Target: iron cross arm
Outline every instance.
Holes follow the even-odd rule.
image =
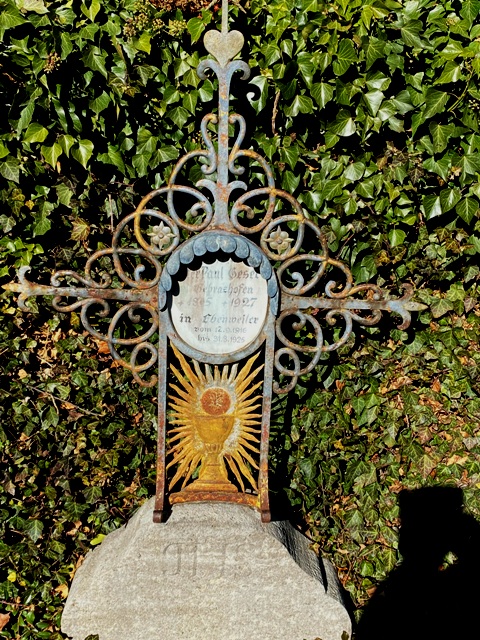
[[[293,309],[304,310],[309,310],[314,313],[320,310],[371,311],[373,312],[384,311],[401,316],[403,322],[396,328],[403,330],[409,327],[411,320],[410,312],[418,312],[426,309],[427,305],[416,302],[411,299],[414,293],[413,288],[409,285],[404,285],[403,289],[407,292],[400,298],[380,297],[376,298],[362,299],[348,297],[315,297],[297,296],[286,294],[282,295],[281,310],[284,311]],[[366,325],[366,320],[370,325],[370,319],[362,318],[361,323]]]
[[[13,293],[19,293],[18,304],[23,311],[30,311],[25,303],[30,297],[45,296],[54,296],[58,306],[62,297],[74,297],[80,299],[74,306],[80,306],[84,300],[100,299],[156,304],[158,295],[156,288],[151,286],[143,289],[108,288],[99,287],[96,283],[86,287],[72,286],[62,286],[58,284],[44,285],[29,281],[24,275],[31,269],[25,266],[20,268],[18,272],[19,283],[12,282],[2,286],[4,289]],[[411,320],[410,312],[416,312],[426,309],[427,305],[412,300],[413,288],[407,284],[403,286],[407,293],[401,298],[391,298],[387,297],[363,300],[343,297],[317,297],[297,296],[290,294],[283,294],[280,307],[282,311],[297,309],[302,310],[347,310],[351,311],[358,310],[385,311],[402,316],[403,323],[397,327],[402,330],[408,328]],[[83,277],[72,271],[62,271],[55,274],[54,278],[61,276],[75,276],[78,281]],[[70,305],[61,305],[58,310],[65,311],[73,310]]]
[[[288,286],[282,279],[286,269],[278,269],[280,295],[279,314],[275,321],[275,332],[278,344],[275,354],[275,367],[283,377],[283,383],[275,382],[272,389],[277,393],[287,393],[296,385],[300,376],[310,373],[318,363],[322,353],[334,351],[346,343],[353,331],[353,322],[365,326],[374,326],[380,321],[383,311],[399,315],[403,322],[397,327],[403,330],[409,326],[411,319],[410,312],[426,309],[425,305],[412,301],[413,287],[404,284],[405,295],[400,298],[391,298],[386,291],[373,284],[354,285],[350,269],[343,263],[327,257],[322,260],[320,269],[306,285],[300,273],[289,273],[290,282],[297,280],[297,286]],[[113,358],[130,370],[140,386],[152,386],[158,381],[155,374],[150,379],[139,376],[147,369],[158,366],[156,348],[150,341],[159,326],[159,314],[165,305],[165,300],[159,300],[158,277],[144,282],[139,278],[126,283],[134,286],[111,287],[112,278],[104,273],[99,282],[92,279],[90,269],[85,276],[70,270],[57,271],[51,278],[51,286],[30,282],[26,277],[29,267],[19,269],[19,283],[5,284],[4,289],[20,294],[18,301],[20,308],[27,310],[26,299],[36,296],[53,296],[53,306],[59,312],[79,311],[83,326],[94,337],[107,343]],[[142,333],[129,338],[115,337],[115,330],[125,313],[132,323],[138,322],[140,310],[147,311],[150,326]],[[340,268],[347,281],[342,285],[332,279],[325,284],[323,295],[314,290],[327,266]],[[335,326],[340,318],[343,322],[343,327],[334,340],[327,342],[324,338],[325,325]],[[105,320],[111,315],[107,332],[102,333],[92,325],[92,308],[98,318]],[[301,338],[293,340],[291,329],[313,335],[313,342]],[[130,358],[121,357],[118,347],[134,347]],[[142,364],[137,364],[137,357],[143,349],[150,357]],[[110,311],[110,302],[120,303],[120,308],[112,315]],[[77,281],[78,286],[61,286],[66,279]],[[321,312],[325,313],[323,324],[317,316]],[[310,296],[301,293],[312,290],[316,293]],[[68,302],[68,298],[77,298],[74,302]],[[291,331],[283,329],[288,323]],[[95,253],[89,265],[96,259]],[[167,263],[166,274],[169,278]]]
[[[54,306],[61,312],[72,311],[82,305],[88,300],[107,300],[127,302],[135,302],[151,304],[156,304],[157,293],[155,288],[151,286],[143,289],[111,288],[102,287],[73,271],[67,270],[56,272],[52,277],[52,285],[39,284],[28,280],[25,275],[31,268],[24,266],[18,270],[18,283],[13,282],[2,286],[3,288],[14,293],[19,293],[18,304],[23,311],[31,311],[25,304],[30,297],[45,296],[54,296]],[[61,286],[58,280],[63,277],[72,277],[79,282],[83,282],[87,286]],[[77,302],[69,305],[61,304],[61,298],[78,298]]]

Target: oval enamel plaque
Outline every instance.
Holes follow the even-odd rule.
[[[188,269],[186,278],[179,283],[179,293],[172,297],[171,316],[173,325],[179,337],[188,345],[204,353],[228,355],[244,348],[256,340],[262,331],[267,316],[268,304],[267,281],[250,266],[230,260],[223,262],[217,260],[211,264],[204,264],[197,270]]]

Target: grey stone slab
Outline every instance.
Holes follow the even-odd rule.
[[[243,505],[212,503],[176,504],[168,521],[162,525],[152,523],[153,500],[142,506],[126,526],[108,535],[99,547],[89,553],[74,578],[62,617],[62,631],[75,640],[83,640],[89,634],[99,634],[100,640],[345,640],[351,634],[351,622],[343,604],[335,570],[327,560],[318,558],[310,548],[309,541],[286,521],[262,524],[258,512]]]

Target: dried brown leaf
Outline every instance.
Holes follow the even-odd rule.
[[[60,595],[62,599],[66,599],[68,595],[69,590],[68,585],[64,584],[61,584],[55,588],[54,591]]]
[[[7,625],[10,619],[10,614],[8,613],[6,614],[0,613],[0,631]]]

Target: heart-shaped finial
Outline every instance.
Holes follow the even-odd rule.
[[[208,52],[216,58],[222,67],[226,66],[229,60],[233,59],[238,54],[242,48],[244,43],[244,37],[239,31],[221,32],[214,30],[209,30],[204,37],[204,45]]]

